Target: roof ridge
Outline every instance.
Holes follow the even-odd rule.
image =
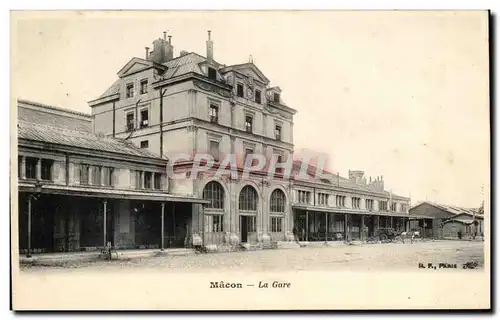
[[[60,133],[64,136],[76,136],[83,139],[96,139],[104,144],[109,143],[115,143],[121,146],[130,150],[133,150],[145,157],[154,158],[162,158],[156,154],[148,150],[140,148],[133,144],[123,139],[116,138],[104,136],[100,136],[92,132],[85,132],[64,128],[43,124],[35,123],[27,121],[22,120],[18,120],[18,124],[27,125],[23,130],[29,130],[30,125],[33,128],[48,129],[54,132]],[[25,139],[31,140],[27,138]]]
[[[20,98],[18,98],[16,102],[21,103],[29,104],[29,105],[41,107],[49,109],[53,109],[53,110],[66,112],[72,114],[86,117],[91,118],[92,116],[91,114],[72,110],[42,103],[29,100]]]

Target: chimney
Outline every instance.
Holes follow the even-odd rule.
[[[165,60],[165,52],[164,43],[165,41],[159,38],[154,41],[153,42],[153,51],[151,55],[151,60],[156,63],[163,63]]]
[[[165,57],[164,62],[168,61],[173,59],[173,55],[174,51],[173,47],[171,44],[171,40],[172,36],[169,35],[168,37],[168,41],[167,42],[165,35],[164,38],[164,43]],[[167,32],[164,32],[164,36],[166,33]]]
[[[146,53],[145,58],[146,60],[149,59],[149,50],[150,48],[149,47],[145,47]]]
[[[207,60],[212,61],[213,61],[213,42],[211,39],[211,32],[212,31],[208,30],[208,39],[206,42],[206,52]]]
[[[363,182],[367,180],[363,180],[364,175],[364,171],[358,170],[349,170],[349,180],[359,185],[365,184]]]

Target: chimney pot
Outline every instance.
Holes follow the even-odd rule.
[[[171,44],[171,40],[172,36],[170,34],[168,37],[168,43]]]
[[[167,32],[165,30],[163,33],[163,40],[166,40],[166,36]]]
[[[149,57],[149,50],[150,48],[149,47],[145,47],[146,53],[146,59],[150,58]]]
[[[208,30],[208,39],[206,42],[206,52],[207,60],[209,61],[213,61],[213,41],[211,41],[211,39],[210,34],[211,36],[211,32],[212,31]]]

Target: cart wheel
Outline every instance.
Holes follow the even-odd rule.
[[[403,240],[401,236],[397,236],[396,238],[395,236],[395,242],[403,242]]]
[[[380,235],[380,241],[382,242],[386,242],[388,237],[386,236],[388,235],[382,234],[384,235]]]

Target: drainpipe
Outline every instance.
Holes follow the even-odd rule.
[[[112,135],[114,139],[116,130],[115,129],[116,125],[115,121],[116,123],[116,116],[115,101],[113,101],[113,120]]]
[[[65,156],[65,183],[68,187],[69,183],[69,157],[67,153]]]
[[[166,91],[166,89],[162,90],[161,88],[160,91],[160,157],[163,158],[163,120],[164,122],[163,115],[163,98]]]

